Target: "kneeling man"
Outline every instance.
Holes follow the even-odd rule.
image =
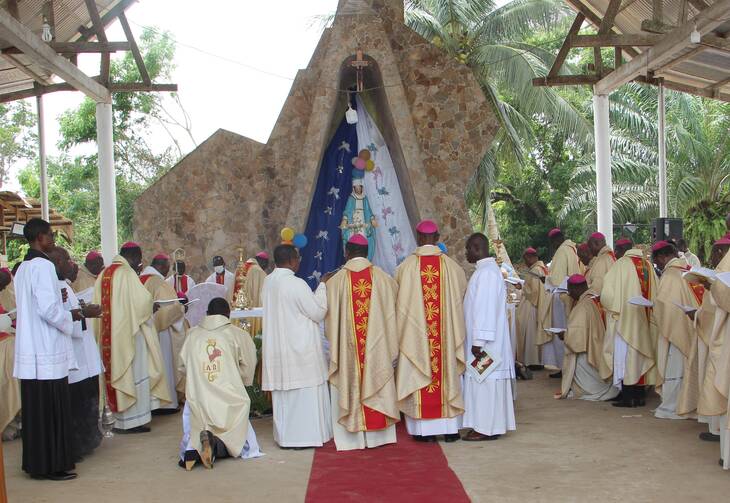
[[[559,398],[578,398],[591,401],[600,401],[611,400],[618,396],[619,390],[606,380],[611,376],[611,370],[603,356],[604,339],[606,330],[606,315],[595,292],[589,289],[586,278],[577,274],[570,277],[568,281],[568,292],[574,303],[567,324],[567,330],[562,336],[566,349],[564,359],[561,392]]]
[[[368,240],[360,234],[355,234],[347,241],[345,252],[347,261],[343,268],[327,281],[327,300],[328,310],[325,326],[331,354],[329,369],[334,439],[337,450],[363,449],[396,442],[395,424],[400,418],[397,402],[393,364],[398,358],[398,342],[395,309],[396,284],[387,274],[368,260]]]
[[[257,361],[255,345],[248,333],[230,323],[230,307],[225,299],[215,298],[209,304],[206,318],[188,334],[180,355],[180,372],[186,374],[186,402],[183,415],[183,439],[181,443],[180,464],[190,471],[198,460],[207,468],[212,468],[216,459],[232,456],[246,459],[261,456],[254,431],[249,421],[250,400],[245,387],[252,384]]]

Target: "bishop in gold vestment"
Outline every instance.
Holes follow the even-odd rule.
[[[165,377],[165,366],[153,319],[153,298],[141,282],[137,273],[141,268],[142,250],[136,243],[125,243],[120,252],[97,280],[94,295],[94,303],[102,305],[102,317],[94,324],[104,366],[104,378],[107,401],[116,418],[115,429],[136,433],[149,432],[147,425],[151,420],[151,410],[158,408],[161,403],[170,403],[172,399]]]
[[[104,268],[104,262],[103,257],[99,252],[91,251],[86,255],[84,263],[79,268],[76,280],[71,285],[75,293],[82,293],[89,289],[94,288],[97,278]]]
[[[419,440],[433,441],[435,435],[447,435],[447,441],[457,440],[464,407],[461,379],[465,369],[465,331],[463,301],[466,288],[466,278],[463,269],[437,246],[439,238],[438,228],[433,221],[420,222],[416,230],[419,247],[398,267],[395,278],[399,288],[396,303],[398,332],[400,336],[400,351],[396,376],[397,395],[400,409],[405,415],[407,431]]]
[[[616,261],[615,255],[607,245],[605,237],[602,233],[595,232],[590,236],[587,243],[594,256],[590,269],[586,275],[588,286],[595,294],[600,295],[602,289],[604,278],[608,271]]]
[[[397,287],[392,278],[368,260],[368,240],[360,234],[354,234],[348,241],[345,248],[347,261],[343,268],[327,281],[327,301],[328,309],[325,325],[330,348],[329,378],[332,401],[332,414],[334,438],[337,450],[363,449],[396,442],[395,424],[400,418],[396,395],[394,368],[398,355],[398,338],[395,305]]]
[[[692,285],[683,279],[682,275],[690,269],[685,259],[678,256],[678,252],[674,244],[661,240],[653,246],[653,260],[663,272],[659,282],[654,311],[658,328],[657,359],[657,377],[656,390],[662,397],[662,401],[655,412],[655,417],[666,419],[685,419],[687,415],[696,411],[699,391],[698,360],[698,339],[694,323],[677,304],[690,308],[699,309],[705,289],[699,285]]]
[[[525,251],[522,257],[529,268],[522,291],[522,299],[517,309],[517,354],[516,359],[526,365],[535,368],[540,365],[539,345],[548,342],[544,328],[543,321],[551,299],[549,295],[545,290],[541,278],[547,277],[548,269],[538,257],[536,249],[529,247]]]

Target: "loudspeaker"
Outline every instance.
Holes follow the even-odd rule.
[[[676,241],[683,237],[683,220],[678,218],[658,218],[654,220],[652,227],[652,237],[654,242],[662,240],[672,239],[672,240]]]

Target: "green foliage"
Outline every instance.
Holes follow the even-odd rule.
[[[11,165],[20,159],[31,159],[35,157],[36,153],[37,136],[35,131],[36,123],[36,115],[27,101],[18,101],[7,104],[0,104],[0,185],[7,180],[8,171]]]
[[[87,250],[100,248],[98,168],[96,154],[73,157],[68,153],[77,146],[96,143],[96,104],[87,97],[77,108],[63,113],[59,119],[61,139],[58,146],[65,152],[57,158],[48,158],[49,192],[49,205],[74,222],[74,238],[71,251],[80,258]],[[165,114],[160,95],[153,93],[114,93],[113,98],[113,123],[117,194],[118,239],[122,242],[132,237],[133,204],[138,195],[150,184],[170,168],[177,161],[178,153],[171,144],[158,151],[149,142],[152,124]],[[140,48],[152,80],[169,79],[173,66],[175,46],[169,35],[146,28],[140,39]],[[110,73],[113,82],[137,82],[140,77],[132,56],[129,52],[121,59],[112,61]],[[38,166],[30,165],[20,172],[19,181],[25,193],[32,197],[40,197]]]

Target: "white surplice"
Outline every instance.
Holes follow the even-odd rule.
[[[69,384],[74,384],[91,377],[98,376],[101,372],[102,364],[98,346],[95,339],[91,324],[91,320],[86,320],[85,323],[78,321],[74,322],[74,331],[72,335],[72,343],[77,363],[78,369],[70,371],[68,378]],[[83,300],[86,304],[91,304],[93,297],[93,287],[81,292],[77,295],[69,285],[64,280],[59,280],[58,285],[61,290],[65,289],[67,293],[67,300],[64,304],[64,308],[70,311],[80,307],[79,299]],[[82,328],[86,324],[86,329]]]
[[[196,283],[193,278],[186,274],[179,277],[185,276],[187,280],[187,288],[182,288],[181,280],[178,280],[178,278],[173,272],[173,275],[164,280],[174,288],[176,292],[181,292],[187,295],[187,293],[190,289],[196,285]]]
[[[320,446],[332,438],[330,399],[327,381],[327,365],[322,345],[319,324],[324,318],[327,310],[325,283],[320,284],[314,294],[305,282],[288,269],[277,268],[265,279],[262,290],[262,301],[264,309],[262,345],[262,389],[272,392],[272,398],[275,442],[283,447],[297,447]]]
[[[489,354],[500,359],[498,366],[480,383],[467,371],[464,376],[464,393],[465,409],[462,425],[484,435],[499,435],[516,429],[511,382],[515,378],[514,359],[507,316],[506,289],[502,274],[494,258],[490,257],[478,261],[476,270],[469,281],[464,302],[466,329],[466,342],[465,347],[467,366],[473,359],[472,346],[480,347]]]

